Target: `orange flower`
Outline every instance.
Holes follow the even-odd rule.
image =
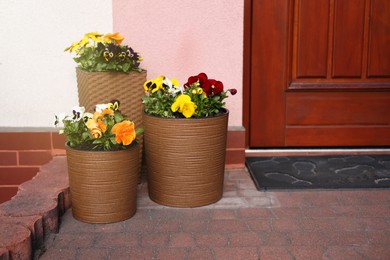
[[[105,35],[104,38],[104,40],[108,43],[112,43],[114,40],[116,43],[116,44],[120,45],[124,39],[124,36],[120,35],[117,31],[116,33],[110,34],[110,33]]]
[[[134,123],[128,120],[125,120],[120,123],[115,124],[112,129],[111,132],[116,135],[115,136],[115,140],[118,144],[123,143],[123,145],[128,145],[132,143],[135,140],[136,136],[135,128]]]
[[[105,115],[114,116],[114,110],[107,108],[108,109],[104,109],[101,113],[101,116],[104,117]]]

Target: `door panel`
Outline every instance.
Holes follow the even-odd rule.
[[[390,1],[384,0],[252,0],[251,45],[251,71],[249,130],[249,147],[328,146],[390,146],[390,5]]]

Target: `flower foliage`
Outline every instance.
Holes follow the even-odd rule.
[[[143,103],[145,107],[145,113],[157,116],[171,118],[179,118],[183,117],[188,118],[200,118],[213,116],[221,112],[225,105],[224,99],[228,97],[228,93],[235,95],[238,91],[235,89],[229,89],[225,91],[224,88],[223,83],[214,79],[209,79],[205,73],[201,73],[197,75],[189,77],[187,82],[182,86],[180,86],[176,78],[169,79],[164,76],[160,76],[154,79],[146,81],[144,84],[144,88],[146,95],[142,97]]]
[[[141,56],[130,47],[122,44],[124,37],[118,33],[108,34],[104,35],[96,32],[91,32],[84,35],[84,36],[79,42],[75,42],[70,46],[64,50],[73,53],[73,52],[77,55],[74,59],[81,69],[92,72],[107,71],[117,71],[121,72],[140,71],[139,65],[142,60]]]
[[[56,115],[55,125],[60,126],[62,121],[63,129],[59,132],[66,135],[68,145],[76,149],[85,150],[118,150],[125,149],[135,141],[136,141],[136,136],[142,132],[142,129],[135,129],[134,122],[124,116],[119,109],[119,101],[115,100],[110,103],[97,105],[94,113],[85,112],[84,107],[74,107],[71,115]]]

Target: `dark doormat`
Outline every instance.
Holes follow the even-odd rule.
[[[347,156],[344,155],[340,156],[294,156],[272,157],[246,157],[246,163],[252,178],[258,190],[279,189],[310,189],[314,188],[327,189],[372,188],[390,188],[390,155],[361,155]]]

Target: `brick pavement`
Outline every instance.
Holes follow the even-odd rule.
[[[77,221],[71,216],[71,209],[63,215],[59,233],[51,235],[46,242],[46,252],[39,258],[43,260],[50,259],[262,259],[390,259],[390,190],[319,190],[297,191],[263,192],[257,191],[245,169],[239,170],[227,169],[225,176],[224,196],[217,204],[191,209],[171,208],[155,204],[148,198],[146,181],[139,185],[137,214],[130,219],[122,222],[110,224],[88,224]]]

